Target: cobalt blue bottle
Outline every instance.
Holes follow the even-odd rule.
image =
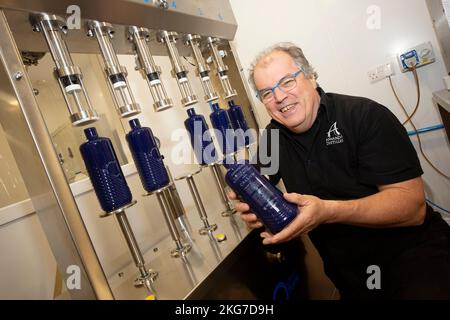
[[[103,137],[99,137],[95,128],[91,127],[84,130],[87,140],[80,147],[80,151],[96,194],[102,208],[106,212],[110,212],[120,208],[132,202],[132,195],[126,181],[110,139]]]
[[[238,148],[244,145],[247,146],[252,142],[252,138],[249,134],[245,135],[242,133],[246,133],[248,129],[248,126],[244,115],[241,106],[235,104],[233,100],[228,101],[229,109],[227,110],[233,127],[236,133],[236,137],[238,141]],[[241,129],[242,131],[238,130]]]
[[[187,110],[188,118],[184,121],[185,129],[189,132],[191,143],[193,149],[198,162],[202,165],[206,165],[217,161],[217,156],[213,141],[210,134],[208,130],[209,129],[204,117],[204,116],[195,113],[194,107]]]
[[[155,138],[150,128],[146,127],[142,127],[138,119],[133,119],[129,121],[131,131],[125,136],[130,149],[144,189],[148,192],[151,192],[160,189],[169,184],[169,177],[163,161],[163,158],[159,151]]]
[[[233,127],[230,119],[226,110],[220,108],[218,103],[211,104],[211,108],[213,112],[210,115],[210,119],[212,124],[214,128],[220,131],[222,137],[218,137],[219,143],[221,147],[224,154],[229,154],[237,151],[237,147],[236,140]]]
[[[260,174],[254,166],[248,163],[233,163],[229,158],[224,164],[228,171],[225,177],[227,184],[249,205],[251,209],[269,230],[274,234],[279,232],[293,220],[297,215],[299,210],[296,204],[291,203],[285,200],[281,191],[271,184],[265,177]]]

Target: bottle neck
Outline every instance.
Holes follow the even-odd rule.
[[[84,129],[84,132],[86,137],[88,141],[94,140],[98,138],[98,134],[96,128],[94,127],[91,127]]]
[[[141,126],[140,122],[136,117],[135,119],[131,119],[129,122],[130,126],[132,130],[141,128]]]
[[[193,108],[189,108],[191,109],[187,109],[187,113],[189,117],[195,116],[196,114],[195,109]]]
[[[212,111],[214,112],[220,110],[219,104],[217,103],[212,103],[210,106]]]

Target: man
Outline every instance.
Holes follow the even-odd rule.
[[[269,48],[257,57],[250,72],[250,81],[272,119],[266,130],[268,138],[273,130],[279,130],[279,146],[279,171],[269,179],[275,184],[282,178],[288,192],[285,199],[299,206],[299,215],[284,230],[274,235],[264,231],[261,235],[265,244],[275,244],[287,241],[307,233],[318,250],[324,262],[325,271],[340,292],[342,298],[450,299],[450,227],[425,202],[421,167],[416,153],[404,128],[388,109],[369,99],[323,92],[316,82],[317,75],[303,54],[301,49],[290,43],[282,43]],[[262,224],[246,203],[237,201],[236,208],[241,214],[242,219],[252,228],[260,228]],[[230,192],[230,199],[237,200],[236,193]]]

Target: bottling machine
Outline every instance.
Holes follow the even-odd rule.
[[[54,298],[93,299],[178,299],[198,297],[210,287],[213,275],[235,256],[250,234],[244,223],[235,217],[232,203],[227,199],[221,161],[227,153],[220,140],[210,136],[208,141],[217,156],[206,160],[199,153],[196,164],[187,167],[182,174],[167,156],[170,152],[167,138],[171,132],[158,124],[156,118],[185,129],[194,147],[198,132],[190,128],[185,119],[209,128],[205,118],[211,104],[216,112],[223,111],[217,122],[211,113],[211,122],[217,133],[226,127],[234,134],[234,130],[259,129],[251,107],[248,88],[232,44],[237,27],[229,2],[221,0],[171,1],[106,0],[88,1],[18,1],[0,0],[0,122],[17,165],[56,262],[63,287]],[[231,152],[235,159],[243,149],[242,157],[249,157],[253,139],[242,140]],[[74,266],[79,269],[79,282],[75,290],[66,284],[73,279],[73,274],[65,272]],[[109,242],[128,249],[115,257]],[[78,63],[87,59],[95,67],[82,69]],[[138,100],[139,96],[151,97],[152,107]],[[135,90],[137,81],[144,81],[146,90]],[[69,160],[88,170],[68,168]],[[137,180],[128,187],[131,176],[139,174],[142,185]],[[146,229],[136,216],[149,222],[151,230]],[[193,200],[195,214],[188,212],[187,205]],[[110,216],[115,216],[120,229],[110,222]],[[55,83],[60,91],[46,92]],[[81,133],[83,129],[88,140],[82,144]],[[210,205],[212,198],[222,200],[218,204]],[[210,167],[211,173],[202,174],[202,169]],[[68,110],[62,114],[61,100]],[[39,80],[48,85],[38,89]],[[99,100],[107,106],[98,110]],[[52,98],[42,103],[45,93]],[[164,67],[157,66],[157,59],[163,61]],[[81,156],[75,151],[80,146]],[[156,164],[161,175],[156,175]]]

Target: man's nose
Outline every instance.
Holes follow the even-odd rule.
[[[278,102],[280,102],[284,100],[287,96],[287,94],[278,87],[276,87],[273,92],[275,100]]]

